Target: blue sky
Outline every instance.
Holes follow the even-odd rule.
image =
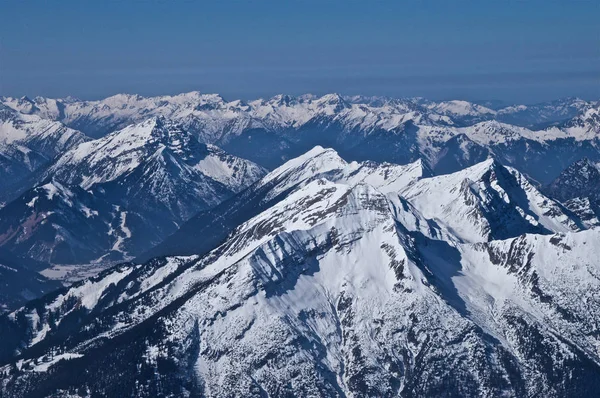
[[[228,99],[265,97],[275,94],[326,93],[427,97],[433,99],[493,99],[527,103],[569,96],[598,99],[600,92],[600,1],[566,0],[396,1],[267,1],[16,1],[0,0],[0,95],[74,96],[93,99],[123,92],[153,95],[195,90],[220,93]]]

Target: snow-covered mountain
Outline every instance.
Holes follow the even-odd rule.
[[[201,212],[182,225],[180,229],[160,244],[138,257],[138,260],[147,260],[153,257],[177,254],[199,254],[208,251],[221,241],[238,225],[277,203],[290,192],[318,178],[326,178],[330,181],[351,184],[366,183],[374,186],[383,192],[391,192],[399,190],[414,180],[431,174],[420,160],[408,165],[380,164],[373,162],[346,162],[333,150],[317,146],[303,155],[291,160],[268,174],[247,190],[211,209]]]
[[[464,125],[493,119],[512,124],[529,127],[537,125],[566,121],[589,109],[594,103],[575,98],[569,98],[532,105],[514,105],[490,108],[480,104],[466,101],[456,100],[435,102],[419,98],[400,99],[375,96],[341,96],[337,94],[328,94],[321,97],[308,94],[295,97],[287,95],[278,95],[271,98],[248,101],[235,100],[227,101],[217,94],[203,94],[196,91],[172,96],[145,97],[138,95],[120,94],[97,101],[85,101],[72,98],[56,99],[36,97],[32,100],[27,97],[18,98],[0,97],[0,102],[24,114],[36,114],[46,119],[59,120],[94,137],[103,135],[133,123],[142,121],[151,116],[162,116],[179,121],[195,133],[204,130],[205,138],[215,140],[219,138],[219,133],[238,132],[246,128],[260,127],[264,125],[274,128],[289,126],[297,127],[320,115],[337,115],[352,110],[353,115],[345,115],[357,123],[362,111],[366,123],[370,124],[377,119],[376,114],[384,115],[389,124],[397,124],[404,117],[432,122],[439,122],[451,125]]]
[[[45,171],[40,183],[0,210],[0,245],[16,253],[26,253],[33,258],[54,263],[84,264],[93,261],[117,260],[136,255],[150,248],[175,231],[179,225],[201,210],[212,207],[248,186],[263,175],[266,171],[253,163],[230,155],[211,145],[201,144],[180,126],[162,118],[152,118],[140,124],[130,126],[97,140],[86,141],[65,152]]]
[[[512,106],[492,109],[478,104],[459,100],[435,102],[420,98],[400,99],[381,97],[345,97],[335,94],[320,96],[306,95],[294,97],[285,95],[250,101],[227,101],[218,95],[194,92],[171,96],[149,97],[122,94],[96,101],[3,98],[2,102],[13,109],[60,121],[91,136],[97,137],[156,116],[166,117],[178,123],[203,143],[214,144],[235,155],[245,158],[272,169],[318,145],[333,147],[348,159],[384,161],[405,164],[423,158],[436,173],[449,173],[485,160],[484,154],[493,153],[495,157],[544,183],[548,183],[572,162],[586,156],[600,161],[597,148],[599,127],[593,116],[598,111],[598,103],[574,98],[530,106]]]
[[[579,231],[583,226],[580,220],[566,210],[563,206],[542,194],[517,170],[504,166],[494,159],[490,159],[455,173],[416,180],[398,192],[415,206],[424,216],[446,226],[458,237],[467,242],[476,242],[497,239],[504,239],[526,233],[539,233]]]
[[[592,396],[600,386],[600,364],[598,324],[600,304],[600,267],[597,261],[600,231],[553,233],[552,228],[569,230],[569,220],[517,173],[490,160],[447,178],[425,176],[420,163],[403,167],[412,177],[397,179],[404,174],[390,165],[346,163],[334,151],[317,148],[269,173],[249,189],[226,202],[213,215],[214,225],[233,224],[220,241],[196,256],[158,258],[142,264],[121,265],[34,302],[0,318],[0,357],[4,396],[63,396],[80,392],[90,395],[127,396],[407,396]],[[507,207],[498,205],[494,197],[520,208],[521,218],[532,224],[537,216],[543,234],[524,234],[521,228],[505,239],[467,242],[456,232],[456,217],[434,208],[441,194],[454,197],[441,203],[456,209],[464,205],[485,211],[485,220],[502,219]],[[204,237],[197,236],[198,246],[205,245]],[[550,208],[554,214],[539,213]]]
[[[113,182],[154,164],[165,169],[163,173],[175,173],[167,167],[176,167],[181,177],[172,180],[182,180],[185,176],[190,178],[186,183],[192,184],[201,176],[208,177],[220,183],[227,189],[236,192],[248,186],[264,173],[263,169],[250,162],[227,154],[219,148],[201,143],[180,125],[161,117],[153,117],[139,124],[129,126],[100,139],[83,143],[62,155],[51,167],[46,174],[67,182],[77,184],[87,189],[94,185]],[[213,190],[203,186],[204,192],[198,192],[209,205],[215,202]],[[173,186],[154,186],[162,190],[154,194],[168,195]],[[151,177],[157,179],[165,177],[161,175]],[[154,180],[152,185],[158,185],[158,181]],[[188,186],[189,190],[194,190],[194,186]]]
[[[575,97],[571,97],[553,101],[529,105],[512,105],[498,109],[496,115],[496,119],[506,123],[535,128],[563,122],[577,116],[595,104]]]
[[[12,185],[24,180],[34,172],[47,164],[58,155],[88,139],[84,134],[66,127],[62,123],[40,118],[39,116],[22,114],[1,104],[0,105],[0,197],[4,198]]]

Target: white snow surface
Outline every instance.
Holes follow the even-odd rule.
[[[476,242],[490,239],[493,235],[494,225],[490,225],[498,220],[502,227],[516,234],[520,227],[516,223],[524,223],[534,227],[540,225],[550,231],[559,232],[576,231],[580,229],[574,220],[570,219],[561,209],[558,203],[544,196],[515,169],[501,165],[493,158],[454,173],[415,180],[399,192],[427,218],[434,220],[447,227],[458,237],[468,242]],[[499,210],[501,206],[514,209],[521,215],[515,219],[503,217],[507,214]]]
[[[139,95],[120,94],[97,101],[85,101],[69,99],[48,99],[39,97],[32,100],[0,97],[0,102],[11,109],[53,120],[60,120],[69,125],[88,121],[98,127],[114,131],[133,123],[140,123],[151,117],[164,117],[173,120],[194,131],[202,142],[211,143],[226,142],[250,128],[264,128],[270,131],[295,130],[314,122],[339,125],[345,134],[359,131],[365,136],[377,130],[394,131],[402,128],[405,123],[411,122],[421,127],[447,127],[453,135],[472,130],[474,135],[486,134],[480,128],[455,128],[455,120],[470,118],[475,122],[483,122],[499,116],[515,114],[538,108],[521,105],[511,105],[497,111],[471,102],[458,100],[434,102],[418,98],[396,99],[381,97],[345,97],[334,93],[321,96],[307,95],[300,96],[278,95],[271,98],[248,101],[235,100],[227,101],[217,94],[205,94],[197,91],[170,96],[144,97]],[[566,112],[569,107],[582,111],[582,121],[580,126],[565,128],[550,128],[538,131],[516,128],[514,132],[520,132],[525,136],[542,142],[572,136],[579,140],[591,138],[599,125],[590,122],[598,110],[597,104],[581,100],[550,104],[540,111],[541,115]],[[506,131],[492,132],[492,137],[482,136],[483,141],[498,139],[503,143],[506,138]],[[490,125],[501,130],[507,130],[502,125]],[[58,111],[58,103],[64,108],[63,112]]]
[[[76,183],[87,189],[96,184],[109,182],[129,174],[149,159],[160,159],[173,155],[179,162],[186,163],[180,167],[189,167],[191,171],[199,172],[219,182],[236,191],[244,188],[264,174],[264,169],[251,162],[232,156],[213,146],[208,146],[206,157],[190,148],[196,140],[188,133],[166,119],[151,118],[141,123],[129,126],[99,139],[83,143],[62,155],[51,168],[47,174],[58,174],[71,183]],[[83,169],[82,175],[67,172],[73,168]],[[172,155],[163,154],[167,148]]]

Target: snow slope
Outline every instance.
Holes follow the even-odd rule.
[[[494,159],[490,159],[455,173],[421,179],[412,183],[399,192],[416,207],[423,215],[448,227],[457,236],[467,242],[476,242],[486,240],[506,238],[528,232],[541,233],[579,231],[582,227],[580,220],[569,213],[558,203],[544,196],[522,175],[517,170],[503,166]]]

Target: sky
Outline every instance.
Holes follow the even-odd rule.
[[[268,97],[276,94],[329,93],[418,97],[433,99],[500,100],[512,103],[532,103],[570,96],[592,99],[600,99],[600,2],[584,0],[475,0],[338,1],[334,0],[225,1],[83,1],[77,0],[35,1],[0,0],[0,95],[65,97],[69,95],[85,99],[98,99],[118,93],[135,93],[143,95],[163,95],[195,90],[221,94],[227,99]]]

